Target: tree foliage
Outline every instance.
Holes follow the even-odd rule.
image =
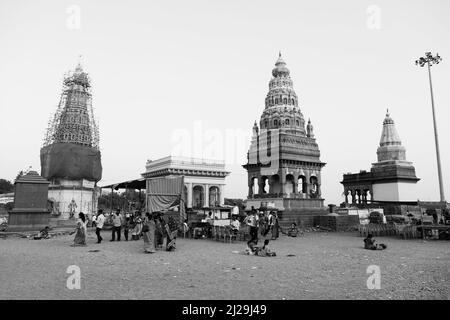
[[[8,180],[4,179],[0,179],[0,194],[8,193],[13,192],[14,188],[14,185]]]
[[[138,191],[132,190],[128,190],[125,192],[112,192],[104,193],[99,197],[98,208],[108,211],[120,209],[123,211],[142,209],[145,198],[145,191],[140,196]]]

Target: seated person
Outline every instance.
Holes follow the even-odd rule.
[[[293,224],[292,222],[290,229],[288,231],[288,236],[294,237],[298,237],[297,236],[299,232],[299,231],[295,222]]]
[[[257,246],[258,240],[254,240],[249,242],[247,247],[245,251],[246,254],[251,255],[257,255],[260,248],[258,247]]]
[[[266,239],[264,242],[264,243],[263,247],[258,250],[257,253],[258,256],[267,256],[269,257],[276,256],[276,253],[270,250],[268,246],[269,242],[269,239]]]
[[[50,238],[49,237],[49,236],[48,232],[50,231],[50,227],[48,226],[47,225],[44,229],[40,230],[40,232],[35,236],[34,237],[35,240],[46,239]]]
[[[374,239],[373,238],[372,234],[369,233],[367,237],[367,238],[364,239],[364,248],[370,250],[382,250],[387,248],[388,247],[384,244],[375,244],[376,240]]]
[[[240,224],[239,220],[235,217],[233,217],[233,219],[230,224],[231,228],[234,233],[237,233],[238,232],[240,228]]]

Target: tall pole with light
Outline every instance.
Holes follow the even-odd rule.
[[[435,112],[434,103],[433,91],[431,75],[431,66],[438,63],[443,60],[437,53],[435,57],[430,52],[426,52],[425,57],[421,57],[415,61],[416,65],[422,67],[427,65],[428,69],[429,81],[431,97],[431,101],[433,120],[434,127],[435,143],[437,162],[438,174],[440,194],[440,201],[444,203],[445,201],[444,191],[443,184],[441,166],[439,146]]]

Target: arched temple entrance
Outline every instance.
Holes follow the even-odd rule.
[[[281,187],[280,178],[278,174],[274,174],[276,175],[271,176],[270,187],[269,193],[273,194],[277,194],[281,193]]]
[[[220,190],[217,186],[213,186],[209,188],[209,201],[208,203],[210,207],[220,206]]]
[[[310,179],[311,188],[310,191],[310,196],[311,198],[315,198],[319,197],[319,189],[318,178],[315,176],[311,176]]]
[[[285,193],[287,194],[291,194],[295,193],[296,190],[295,185],[295,179],[293,175],[291,174],[289,174],[287,175],[286,176]]]
[[[193,208],[200,208],[203,206],[204,200],[204,190],[202,186],[198,185],[195,185],[193,189],[193,199],[192,204]]]
[[[298,178],[297,183],[298,193],[306,194],[307,192],[307,181],[305,176],[304,175],[300,175]]]

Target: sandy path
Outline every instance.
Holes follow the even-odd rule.
[[[298,238],[283,237],[271,243],[278,257],[266,258],[237,254],[232,251],[242,251],[245,247],[243,242],[227,244],[209,240],[178,239],[176,252],[159,251],[154,254],[143,254],[143,241],[109,242],[110,232],[104,234],[105,242],[99,245],[95,243],[95,235],[90,231],[87,247],[70,247],[74,236],[62,236],[40,241],[13,238],[0,240],[0,299],[316,299],[450,299],[450,249],[448,241],[403,240],[391,238],[379,238],[379,242],[388,243],[388,249],[384,251],[370,251],[362,249],[362,239],[353,234],[323,233],[310,233]],[[66,272],[68,265],[78,265],[81,269],[81,290],[68,290],[65,282],[69,276]],[[369,265],[378,265],[381,269],[381,290],[368,290],[366,283],[368,276],[366,270]],[[287,257],[288,253],[296,256]]]

